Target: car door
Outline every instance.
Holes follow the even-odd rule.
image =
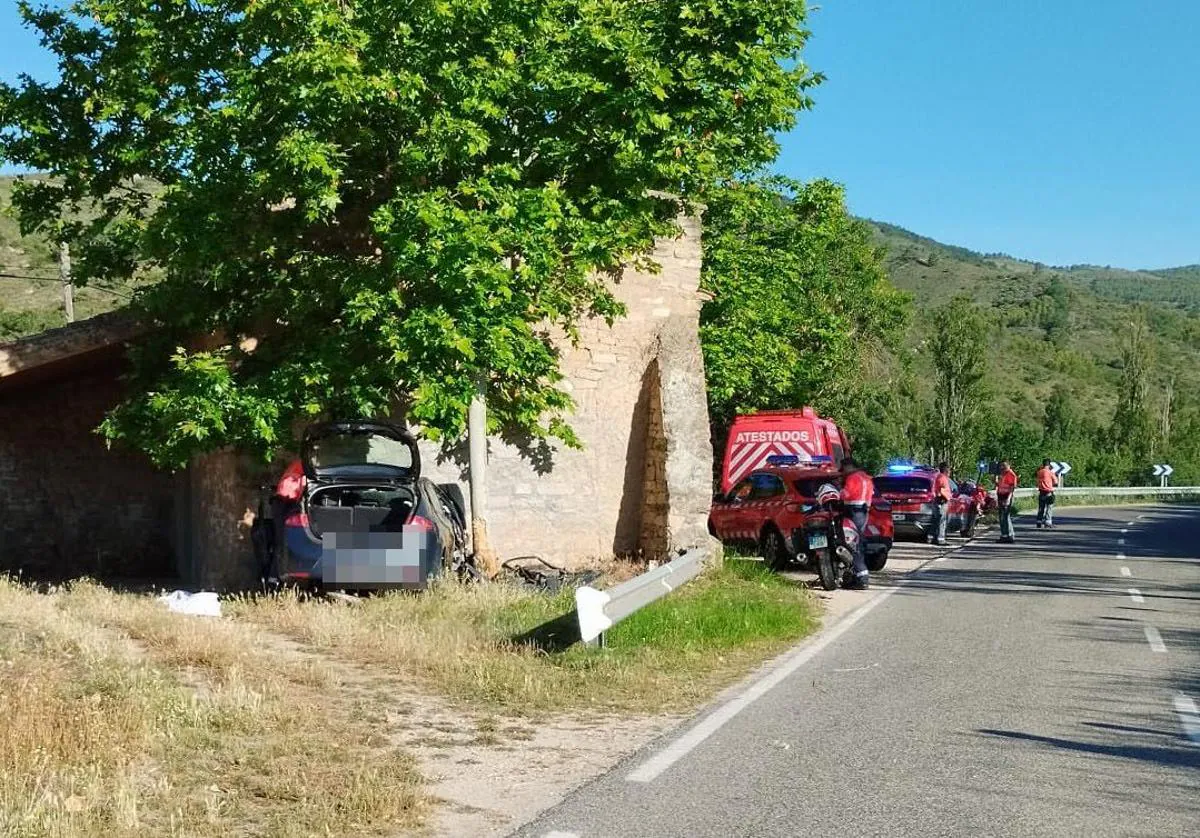
[[[715,533],[718,539],[728,542],[741,540],[746,537],[742,525],[745,518],[745,513],[753,488],[751,480],[746,478],[735,485],[722,501],[714,503],[711,514]]]
[[[781,512],[786,499],[786,487],[781,477],[777,474],[765,473],[755,473],[751,478],[753,484],[751,503],[748,507],[745,523],[748,530],[756,539],[761,533],[763,526],[767,521],[775,519]]]

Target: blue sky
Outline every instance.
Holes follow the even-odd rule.
[[[804,59],[829,77],[815,92],[816,106],[786,139],[778,169],[802,180],[825,175],[846,184],[852,210],[948,242],[987,252],[1004,252],[1053,264],[1089,263],[1127,267],[1159,267],[1200,262],[1200,3],[1195,0],[1004,0],[822,0],[809,19],[813,36]]]
[[[1195,0],[1004,0],[822,0],[809,19],[813,35],[805,60],[830,78],[814,93],[817,105],[784,140],[778,170],[798,178],[829,177],[846,184],[852,210],[948,242],[987,252],[999,251],[1052,264],[1092,263],[1128,267],[1161,267],[1200,262],[1200,3]],[[54,70],[31,34],[18,28],[14,0],[0,0],[0,78],[10,82],[21,70],[43,78]]]

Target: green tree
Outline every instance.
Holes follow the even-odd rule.
[[[822,179],[805,185],[779,178],[733,183],[711,193],[705,218],[703,286],[713,297],[701,310],[701,337],[705,357],[711,415],[715,426],[723,428],[737,412],[811,405],[838,416],[860,404],[863,367],[884,345],[898,337],[909,311],[909,299],[891,286],[867,227],[847,212],[842,187]]]
[[[137,355],[133,395],[103,425],[108,438],[125,438],[165,465],[180,465],[196,453],[230,444],[266,452],[287,442],[297,419],[326,414],[374,416],[401,402],[409,417],[433,432],[458,435],[476,383],[485,381],[493,429],[572,442],[552,331],[574,335],[580,319],[623,315],[602,277],[648,252],[654,236],[671,232],[678,206],[661,193],[703,201],[712,185],[768,163],[820,77],[802,63],[804,0],[719,0],[649,3],[632,0],[239,0],[218,4],[180,0],[76,0],[69,7],[20,7],[58,63],[59,80],[0,86],[0,160],[49,173],[52,179],[24,183],[12,196],[24,230],[71,241],[79,280],[161,272],[161,279],[136,298],[137,311],[158,330]],[[229,344],[197,352],[177,348],[196,333],[223,333]]]
[[[1122,376],[1118,392],[1117,405],[1110,432],[1113,450],[1131,456],[1136,461],[1147,461],[1153,456],[1155,433],[1149,402],[1149,371],[1153,362],[1151,345],[1144,314],[1140,312],[1129,322],[1122,350]]]
[[[967,297],[958,296],[934,312],[932,320],[933,331],[927,344],[934,371],[934,397],[931,415],[931,440],[936,458],[948,462],[953,472],[959,471],[974,460],[974,429],[984,410],[987,400],[985,381],[987,366],[987,342],[988,322],[984,315]]]

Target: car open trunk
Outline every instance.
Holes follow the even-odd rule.
[[[336,484],[320,485],[311,490],[306,499],[309,527],[314,538],[319,540],[324,532],[400,532],[405,524],[410,522],[416,503],[413,487],[390,485]]]

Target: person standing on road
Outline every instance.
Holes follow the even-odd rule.
[[[951,498],[951,491],[947,463],[943,462],[938,464],[938,472],[934,479],[933,485],[934,497],[934,515],[932,523],[933,537],[932,543],[936,545],[945,545],[949,502]]]
[[[987,489],[981,479],[974,487],[971,496],[970,504],[965,525],[963,529],[963,537],[968,539],[973,537],[978,519],[983,515],[987,499]]]
[[[1001,463],[1001,472],[996,481],[997,503],[999,508],[1000,526],[1000,543],[1015,543],[1012,519],[1012,509],[1013,495],[1019,482],[1019,477],[1006,460]]]
[[[870,506],[873,500],[874,488],[873,481],[869,474],[850,457],[843,460],[842,466],[846,473],[841,492],[841,500],[844,512],[855,528],[857,535],[856,543],[854,547],[852,569],[855,579],[854,587],[866,590],[869,585],[869,572],[865,560],[865,543]]]
[[[1050,459],[1045,459],[1036,476],[1038,491],[1037,529],[1052,529],[1053,521],[1053,508],[1055,501],[1055,496],[1054,492],[1058,484],[1057,476],[1051,467]]]

